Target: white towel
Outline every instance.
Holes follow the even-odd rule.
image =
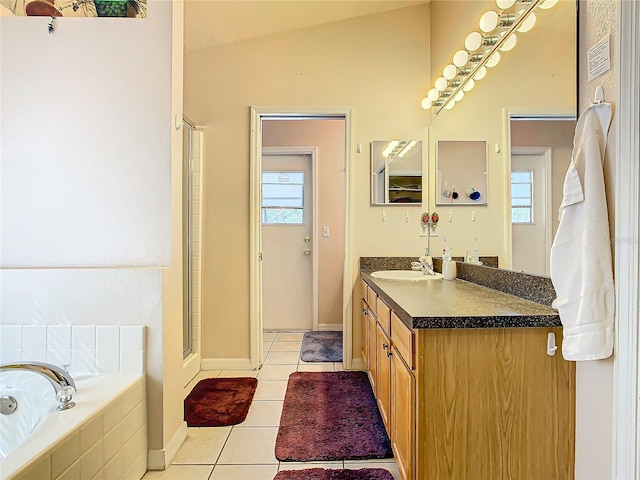
[[[566,360],[594,360],[606,358],[612,354],[613,342],[614,309],[615,305],[609,225],[604,182],[603,160],[611,117],[611,105],[606,102],[589,106],[577,121],[572,159],[564,180],[563,199],[559,213],[559,226],[551,249],[550,266],[551,279],[557,294],[552,306],[557,309],[563,326],[562,354]]]

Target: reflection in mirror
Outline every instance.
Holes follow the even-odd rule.
[[[502,60],[451,110],[443,112],[429,124],[428,158],[434,159],[429,166],[433,195],[427,201],[447,206],[440,216],[453,219],[439,223],[437,237],[430,239],[431,252],[442,252],[445,237],[453,256],[461,256],[477,247],[481,256],[499,256],[499,267],[545,275],[548,267],[548,245],[552,240],[558,213],[556,190],[560,188],[571,151],[577,101],[576,62],[576,0],[560,0],[553,9],[536,12],[538,20],[534,28],[518,37],[517,48],[502,54]],[[438,179],[437,145],[440,140],[487,140],[487,193],[488,205],[475,209],[448,203],[441,195],[444,178]],[[491,2],[431,0],[431,40],[450,47],[432,49],[431,56],[432,83],[440,76],[455,52],[461,48],[461,39],[476,28],[479,20]],[[512,198],[511,170],[512,156],[521,157],[524,153],[532,161],[545,161],[550,156],[550,168],[533,175],[534,181],[545,178],[545,187],[552,195],[533,194],[530,198],[522,194],[523,187],[516,187]],[[519,216],[524,210],[516,208],[512,222],[512,206],[519,207],[540,199],[542,204],[533,206],[533,218]],[[539,236],[545,243],[531,244],[535,227],[541,227]],[[533,170],[516,164],[512,170]]]
[[[398,204],[422,204],[422,142],[418,140],[388,140],[384,141],[371,141],[371,205]]]
[[[487,205],[487,141],[438,141],[436,150],[437,172],[436,205],[454,204],[463,205]]]

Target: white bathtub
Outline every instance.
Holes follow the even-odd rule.
[[[5,480],[16,479],[52,480],[70,478],[79,478],[89,480],[96,478],[111,478],[141,479],[146,470],[147,455],[146,416],[146,397],[144,376],[137,373],[113,373],[81,376],[75,377],[77,388],[75,399],[76,407],[60,412],[56,410],[55,391],[47,380],[31,372],[0,371],[0,389],[3,394],[10,394],[18,400],[18,408],[12,415],[0,415],[0,477]]]

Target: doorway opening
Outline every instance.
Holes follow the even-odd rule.
[[[509,208],[506,235],[507,264],[506,268],[538,275],[548,276],[550,248],[558,226],[558,211],[563,195],[562,188],[564,177],[571,159],[576,121],[576,115],[571,112],[539,112],[506,110],[505,123],[505,158],[506,178],[510,179],[505,205]]]
[[[252,368],[259,368],[263,361],[263,331],[297,331],[342,330],[345,368],[351,356],[350,322],[346,321],[350,289],[347,268],[349,192],[348,159],[349,109],[305,109],[301,111],[278,108],[254,108],[252,112],[251,191],[250,331]]]

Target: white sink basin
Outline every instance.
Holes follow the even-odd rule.
[[[435,275],[424,275],[422,271],[396,270],[386,270],[384,271],[376,271],[371,273],[371,277],[386,280],[409,281],[413,282],[420,281],[424,281],[442,279],[442,273],[435,273]]]

